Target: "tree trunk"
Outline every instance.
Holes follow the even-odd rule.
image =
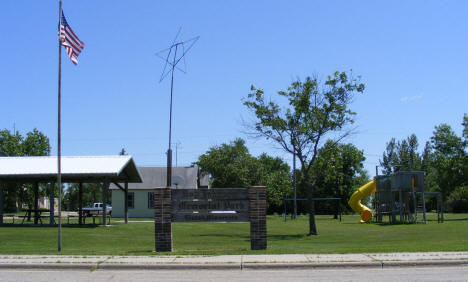
[[[304,174],[304,178],[307,190],[307,196],[308,200],[307,202],[309,217],[309,235],[318,235],[315,220],[315,201],[311,199],[313,199],[313,186],[310,180],[310,178],[308,174]]]

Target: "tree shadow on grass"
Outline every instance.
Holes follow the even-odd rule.
[[[304,238],[309,237],[309,235],[305,233],[301,234],[275,234],[273,235],[267,234],[268,240],[287,240],[300,239]],[[239,239],[246,240],[250,241],[250,234],[246,235],[232,234],[202,234],[198,235],[193,235],[193,237],[208,237],[229,238],[234,238]]]
[[[268,240],[278,241],[287,240],[294,240],[301,239],[305,238],[310,237],[309,235],[304,233],[305,234],[282,234],[268,235]]]
[[[37,227],[52,228],[58,228],[58,224],[49,225],[51,224],[17,224],[5,223],[0,225],[0,227],[12,227],[31,228]],[[65,228],[95,228],[99,226],[100,225],[94,224],[86,224],[82,225],[74,224],[63,224],[62,227]]]
[[[194,237],[220,237],[231,238],[235,238],[250,239],[250,234],[246,235],[232,234],[202,234],[198,235],[191,235]]]
[[[122,254],[117,254],[121,256],[138,255],[158,255],[167,254],[171,254],[171,252],[155,252],[154,249],[149,249],[145,250],[129,250]]]
[[[450,219],[444,218],[444,222],[447,221],[468,221],[468,218],[464,218]],[[429,221],[434,221],[434,222],[438,220],[431,220]]]

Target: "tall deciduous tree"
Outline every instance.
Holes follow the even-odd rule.
[[[465,112],[462,124],[464,128],[463,129],[464,144],[465,150],[463,160],[463,168],[464,166],[463,173],[463,181],[465,186],[468,187],[468,154],[466,150],[466,149],[468,146],[468,116]]]
[[[319,153],[319,155],[311,171],[311,176],[317,187],[316,196],[321,197],[332,197],[346,199],[342,203],[345,211],[347,208],[346,203],[358,186],[365,184],[368,180],[368,176],[363,167],[363,161],[366,159],[363,152],[351,144],[338,144],[332,141],[327,141]]]
[[[241,139],[237,139],[232,142],[218,146],[211,147],[205,154],[201,155],[196,163],[202,172],[208,173],[213,179],[212,188],[229,188],[248,187],[256,185],[263,185],[268,187],[267,192],[267,202],[269,212],[276,212],[281,209],[282,199],[290,195],[292,191],[289,172],[290,168],[283,160],[263,154],[257,158],[251,155],[245,145],[245,141]]]
[[[264,153],[257,158],[258,166],[260,167],[259,174],[258,185],[263,185],[267,187],[267,196],[268,212],[281,212],[282,210],[283,199],[291,195],[292,191],[292,187],[290,175],[290,166],[278,157],[271,157]]]
[[[196,164],[200,167],[201,171],[209,173],[213,179],[212,188],[229,188],[248,187],[258,179],[258,169],[255,158],[251,156],[245,144],[245,141],[239,138],[230,143],[212,147],[204,154],[200,156]]]
[[[28,132],[24,140],[21,145],[22,147],[23,155],[28,156],[39,156],[50,155],[51,147],[50,148],[49,138],[35,128],[34,128],[32,132]]]
[[[431,139],[431,143],[433,150],[433,157],[432,166],[434,167],[437,174],[436,181],[444,199],[445,200],[454,189],[456,187],[463,183],[463,161],[465,153],[464,149],[465,145],[461,138],[456,135],[449,125],[443,124],[436,126]]]
[[[8,130],[4,130],[0,131],[0,156],[21,156],[23,152],[22,151],[21,142],[22,144],[23,138],[19,132],[16,132],[12,133]]]
[[[12,133],[8,130],[0,130],[0,156],[21,156],[22,154],[21,143],[23,139],[19,132]],[[5,210],[13,211],[18,208],[17,205],[17,201],[22,202],[23,199],[19,199],[18,196],[23,189],[23,187],[15,183],[6,183],[3,188],[4,204]]]
[[[11,133],[9,130],[4,130],[0,131],[0,156],[44,156],[50,154],[50,146],[48,137],[34,127],[33,131],[27,133],[25,138],[18,132]],[[19,209],[23,203],[32,204],[33,195],[32,186],[30,185],[7,184],[4,191],[5,195],[6,209],[8,210]]]
[[[467,142],[468,140],[468,114],[465,113],[464,116],[462,124],[464,128],[463,129],[463,136]]]
[[[287,152],[296,155],[301,165],[301,170],[308,193],[309,221],[309,234],[317,235],[313,197],[315,184],[310,177],[309,173],[317,157],[320,148],[327,137],[335,136],[334,140],[336,143],[350,132],[343,132],[344,127],[352,123],[355,113],[350,110],[349,106],[355,93],[363,93],[365,86],[359,80],[344,72],[335,72],[322,84],[318,79],[308,77],[303,81],[294,81],[286,91],[278,91],[279,98],[287,98],[287,105],[283,107],[280,103],[267,99],[263,90],[252,86],[251,91],[244,103],[255,115],[256,119],[252,128],[254,134],[259,137],[264,137],[277,143]]]

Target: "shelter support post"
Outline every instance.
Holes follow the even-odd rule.
[[[284,220],[286,223],[286,214],[287,210],[286,207],[286,203],[285,199],[283,199],[283,203],[284,215]]]
[[[339,220],[341,223],[342,219],[342,209],[341,202],[341,198],[339,198],[338,203]]]
[[[39,214],[39,208],[38,201],[39,195],[38,182],[35,182],[34,185],[34,224],[38,224]]]
[[[414,223],[417,223],[418,215],[417,207],[418,209],[417,202],[417,193],[415,193],[414,188],[413,186],[412,189],[413,187],[412,191],[413,205],[414,209],[413,214],[414,212]]]
[[[128,224],[128,182],[125,182],[123,187],[118,183],[117,182],[113,182],[124,194],[124,211],[125,223]]]
[[[265,250],[267,247],[267,237],[266,214],[266,186],[255,186],[249,188],[248,192],[249,202],[249,210],[250,230],[251,246],[251,250]]]
[[[4,207],[3,200],[3,183],[0,182],[0,224],[3,224],[3,211]]]
[[[125,212],[124,210],[125,214],[125,224],[128,224],[128,182],[125,182],[124,199],[125,199],[124,202]]]
[[[107,202],[107,193],[109,186],[110,182],[106,179],[102,184],[102,201],[103,205],[102,210],[102,224],[105,225],[106,225],[107,213],[107,206],[106,208]]]
[[[425,193],[426,192],[422,191],[422,203],[423,213],[423,217],[424,223],[427,223],[426,213],[425,198]]]
[[[400,188],[399,190],[399,207],[400,219],[400,223],[403,223],[404,222],[403,211],[403,205],[402,192]]]
[[[54,224],[55,203],[55,199],[54,190],[55,183],[54,182],[50,182],[49,193],[49,208],[50,212],[49,213],[49,222],[51,225]]]
[[[441,223],[445,222],[444,221],[444,208],[443,203],[442,194],[439,194],[438,200],[440,203],[440,211]]]
[[[78,211],[79,225],[82,225],[83,221],[83,217],[82,219],[83,213],[83,209],[82,211],[83,203],[83,184],[81,181],[79,184],[79,191],[78,195],[79,209]]]

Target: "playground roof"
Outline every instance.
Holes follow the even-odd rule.
[[[61,157],[61,173],[63,182],[86,182],[101,181],[106,179],[112,182],[142,182],[141,177],[131,156],[65,156]],[[56,156],[43,156],[39,157],[0,157],[0,181],[9,182],[53,182],[57,180],[58,162]]]

